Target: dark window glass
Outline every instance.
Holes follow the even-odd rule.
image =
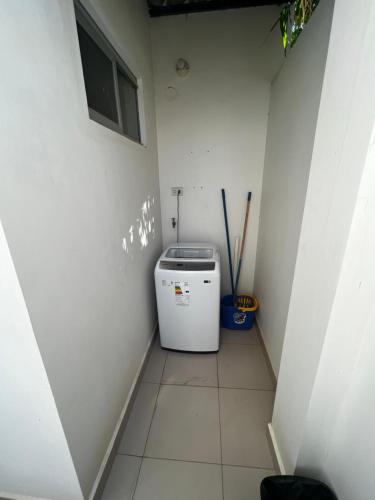
[[[123,72],[117,69],[118,83],[123,129],[124,133],[130,137],[140,142],[139,118],[138,107],[137,87],[134,84]]]
[[[77,24],[78,35],[84,79],[90,118],[105,126],[141,143],[138,101],[138,94],[137,79],[101,31],[79,0],[74,0]]]
[[[114,122],[118,123],[118,116],[116,104],[113,70],[113,66],[112,62],[101,49],[79,24],[77,24],[80,48],[87,99],[89,108],[99,113]]]

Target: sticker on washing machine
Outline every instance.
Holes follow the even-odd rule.
[[[190,302],[190,290],[189,283],[187,282],[176,282],[174,283],[175,291],[175,297],[176,303],[177,305],[188,306]]]

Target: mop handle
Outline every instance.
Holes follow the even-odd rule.
[[[230,242],[229,231],[227,213],[225,191],[224,189],[221,190],[222,194],[223,208],[224,213],[225,225],[226,233],[227,245],[228,253],[229,265],[230,275],[231,285],[232,295],[234,295],[234,281],[232,263],[231,249]]]
[[[247,227],[249,214],[250,205],[251,197],[251,192],[249,192],[248,195],[247,201],[246,214],[244,224],[243,234],[243,238],[241,243],[240,258],[242,260],[244,249],[247,231]]]
[[[235,285],[234,292],[234,302],[236,299],[238,286],[241,268],[244,249],[246,237],[248,221],[250,205],[251,196],[251,192],[248,192],[247,204],[246,208],[246,212],[243,230],[243,234],[240,253],[238,266]]]

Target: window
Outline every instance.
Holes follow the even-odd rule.
[[[138,87],[136,78],[123,61],[81,4],[76,2],[75,6],[78,36],[81,56],[83,73],[90,118],[136,141],[141,144],[138,101]]]

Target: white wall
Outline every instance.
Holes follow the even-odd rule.
[[[326,59],[332,17],[333,1],[328,0],[321,3],[294,47],[289,53],[278,75],[272,83],[262,193],[254,291],[260,301],[260,307],[257,317],[264,341],[275,373],[279,371],[281,355],[294,271],[312,153]]]
[[[47,498],[56,498],[77,500],[82,498],[79,484],[59,417],[53,396],[34,335],[32,327],[2,226],[0,221],[0,344],[0,377],[1,381],[0,398],[0,497],[13,497],[12,492]]]
[[[370,0],[355,5],[349,2],[337,2],[335,6],[314,146],[290,304],[274,411],[272,422],[282,457],[287,469],[293,471],[304,440],[304,431],[314,385],[335,297],[339,293],[338,284],[360,182],[364,166],[374,120],[375,98],[373,91],[375,80],[375,59],[370,55],[374,53],[375,32],[374,5]],[[339,341],[335,346],[335,363],[340,357],[342,346]],[[354,409],[350,408],[351,415],[343,413],[343,420],[356,418]],[[347,302],[346,314],[356,314],[356,310]],[[349,26],[351,35],[349,40],[345,33]],[[354,328],[358,328],[361,323],[359,318]],[[338,457],[338,447],[333,456]],[[352,453],[349,446],[345,452]],[[336,369],[334,362],[330,369]]]
[[[375,480],[373,470],[372,451],[375,445],[375,433],[373,427],[375,415],[375,367],[374,363],[375,349],[375,311],[374,307],[375,287],[375,266],[374,262],[375,244],[375,133],[373,135],[359,191],[352,225],[335,298],[333,305],[312,394],[303,434],[303,439],[297,462],[297,469],[299,473],[315,475],[330,483],[337,492],[340,500],[371,500],[375,487]]]
[[[270,34],[270,29],[280,11],[276,7],[240,9],[152,19],[152,32],[161,197],[163,236],[164,245],[176,241],[176,230],[172,229],[171,218],[176,216],[176,197],[171,196],[171,186],[183,186],[184,192],[181,202],[181,241],[212,241],[220,246],[222,258],[223,290],[230,292],[224,223],[220,189],[226,188],[232,246],[235,236],[241,236],[248,190],[253,192],[249,228],[240,289],[252,291],[254,273],[260,199],[270,87],[270,82],[282,58],[280,38],[277,29]],[[175,63],[181,56],[190,63],[191,73],[185,78],[176,76]],[[172,100],[168,100],[167,89],[170,85],[176,89],[178,95]]]
[[[152,268],[161,248],[161,237],[154,98],[148,17],[145,4],[131,0],[85,1],[86,6],[98,20],[100,26],[136,75],[142,79],[146,129],[146,147],[141,146],[89,120],[72,1],[34,0],[30,2],[14,1],[3,5],[0,12],[2,51],[0,56],[2,71],[0,105],[2,112],[0,141],[2,154],[0,193],[0,214],[38,343],[83,492],[87,496],[92,486],[139,365],[153,331],[156,320]]]

